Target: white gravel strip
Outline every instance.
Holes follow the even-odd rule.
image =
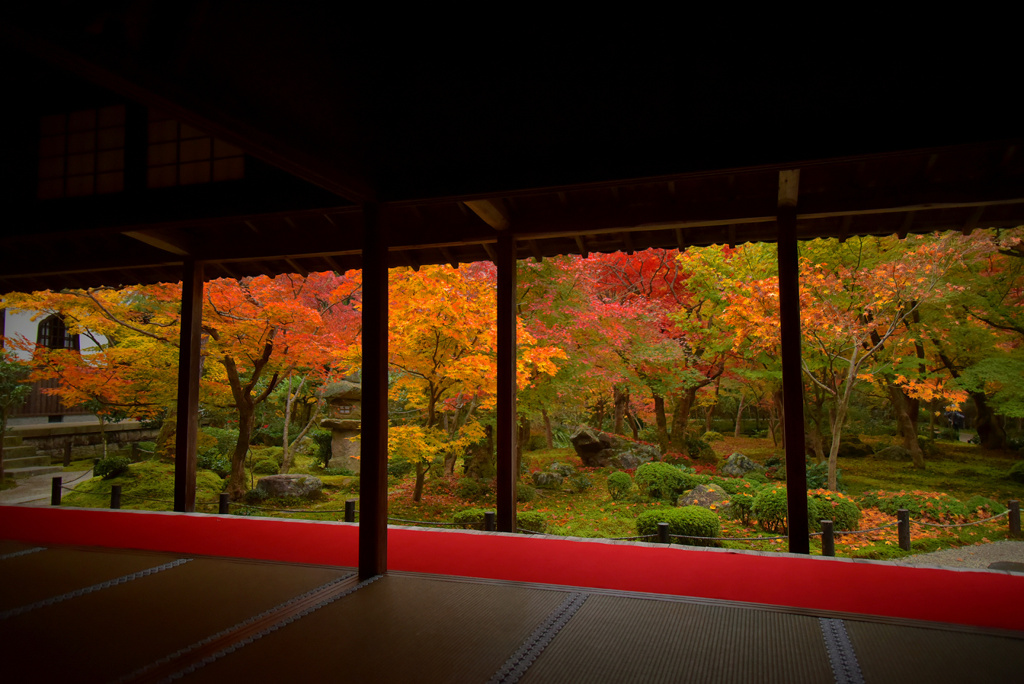
[[[920,566],[988,569],[991,562],[1009,562],[1024,563],[1024,541],[998,541],[991,543],[943,550],[926,554],[917,554],[893,561],[894,564]]]

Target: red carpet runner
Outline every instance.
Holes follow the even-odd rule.
[[[450,575],[668,594],[1020,630],[1024,630],[1024,575],[905,567],[873,562],[798,556],[571,540],[559,538],[428,530],[420,528],[390,528],[388,569]],[[5,506],[0,507],[0,538],[39,543],[143,549],[181,553],[353,567],[357,565],[357,525],[190,514]]]

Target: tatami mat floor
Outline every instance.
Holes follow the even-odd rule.
[[[845,615],[812,614],[770,607],[600,590],[398,573],[358,583],[352,569],[94,548],[46,547],[0,540],[0,671],[7,682],[75,681],[300,682],[859,682],[1016,681],[1024,661],[1024,635]]]

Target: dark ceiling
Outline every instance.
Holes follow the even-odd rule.
[[[38,3],[0,9],[8,95],[32,114],[100,91],[161,110],[241,147],[269,169],[264,186],[189,195],[186,203],[168,195],[43,206],[17,184],[18,166],[6,164],[8,203],[24,218],[3,227],[0,258],[0,290],[175,280],[184,256],[210,262],[213,276],[358,267],[362,242],[361,203],[376,202],[393,235],[392,264],[458,263],[488,258],[498,229],[513,230],[521,259],[558,254],[773,240],[779,170],[800,168],[798,229],[801,238],[918,232],[1024,223],[1024,163],[1019,112],[1000,104],[1016,81],[1015,63],[989,44],[985,51],[920,49],[904,37],[900,58],[870,40],[801,42],[785,52],[773,45],[703,39],[685,44],[602,39],[573,44],[477,31],[473,38],[424,30],[415,42],[386,32],[370,40],[343,10],[298,10],[290,2]]]

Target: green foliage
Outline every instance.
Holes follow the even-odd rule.
[[[879,544],[850,550],[850,556],[854,558],[876,560],[895,560],[910,555],[908,552],[904,551],[897,545]]]
[[[965,504],[948,494],[937,492],[913,491],[890,492],[879,490],[864,492],[860,498],[862,507],[874,507],[887,514],[896,516],[899,509],[908,509],[911,518],[925,518],[941,522],[958,522],[965,518],[970,512]]]
[[[26,384],[30,371],[28,366],[8,356],[9,355],[0,348],[0,415],[6,423],[6,416],[14,409],[20,406],[29,395],[31,391],[31,385]]]
[[[228,459],[216,453],[208,452],[197,455],[197,468],[213,471],[222,478],[227,476],[230,472],[230,463]]]
[[[608,491],[612,499],[618,501],[624,500],[628,498],[633,488],[633,482],[628,473],[617,471],[608,476],[607,485]]]
[[[211,427],[203,427],[200,432],[216,440],[216,452],[220,455],[228,455],[232,454],[237,443],[239,433],[237,429],[230,429]]]
[[[250,450],[254,461],[268,459],[273,461],[279,466],[283,464],[284,449],[279,446],[270,446],[268,447],[251,447]]]
[[[95,476],[108,480],[121,475],[127,472],[131,463],[129,458],[124,456],[110,456],[98,460],[93,470]]]
[[[532,511],[526,511],[517,513],[516,520],[517,529],[541,534],[545,533],[547,528],[547,518],[543,513]]]
[[[709,443],[699,436],[687,432],[684,437],[687,455],[691,458],[704,463],[717,464],[720,459]]]
[[[672,500],[687,488],[688,479],[684,477],[684,472],[675,466],[665,463],[652,461],[641,465],[636,469],[635,481],[641,495],[668,500]]]
[[[825,489],[817,489],[809,492],[811,498],[817,502],[817,513],[820,519],[832,520],[834,532],[858,530],[861,513],[860,507],[846,495]],[[820,527],[820,523],[815,526]]]
[[[806,467],[807,477],[807,485],[808,489],[815,489],[826,488],[828,483],[828,464],[826,460],[819,463],[808,463]],[[846,486],[843,481],[842,470],[837,467],[836,474],[837,489],[842,492],[846,492]]]
[[[246,491],[242,498],[243,501],[248,504],[258,504],[264,502],[269,498],[269,494],[264,490],[256,488]]]
[[[571,430],[563,426],[555,426],[552,428],[553,442],[554,448],[571,448],[572,446],[571,440],[572,432]]]
[[[473,478],[468,478],[464,477],[459,479],[456,485],[456,495],[462,499],[473,500],[484,497],[488,493],[488,488]]]
[[[1007,478],[1016,482],[1024,483],[1024,461],[1017,461],[1009,470],[1006,475]]]
[[[394,456],[389,458],[387,466],[388,476],[393,478],[400,479],[409,475],[415,470],[415,464],[413,460],[400,456]]]
[[[308,434],[311,438],[315,446],[314,458],[319,461],[322,467],[326,468],[331,460],[333,433],[329,430],[320,429],[310,430]],[[388,465],[389,476],[391,474],[392,460],[389,460]]]
[[[965,506],[971,515],[979,514],[981,518],[1001,514],[1008,509],[1000,502],[978,495],[972,497],[965,502]]]
[[[537,491],[535,487],[522,483],[517,483],[516,489],[517,499],[517,503],[528,503],[536,499],[537,495]]]
[[[566,481],[570,489],[575,493],[580,494],[592,488],[593,483],[590,477],[585,474],[578,474],[570,477]]]
[[[659,508],[646,511],[640,514],[636,519],[637,534],[643,536],[657,534],[659,522],[669,523],[669,534],[693,537],[718,537],[720,532],[720,521],[717,514],[705,508],[697,506],[686,506],[678,508]],[[697,546],[718,546],[716,541],[697,539],[672,539],[673,543]]]
[[[757,492],[761,490],[762,485],[749,482],[743,482],[732,494],[729,500],[729,513],[734,519],[738,520],[745,525],[751,524],[753,517],[753,505]]]
[[[744,479],[761,484],[767,484],[769,481],[768,477],[763,473],[759,471],[752,471],[745,474],[742,479]]]
[[[455,513],[452,518],[452,522],[464,529],[472,529],[483,530],[486,510],[479,508],[470,508]]]
[[[787,488],[783,485],[770,485],[764,487],[757,492],[751,507],[751,513],[763,530],[778,534],[785,534],[788,529],[787,521],[788,513]],[[818,521],[822,518],[817,500],[807,496],[809,529],[816,530],[820,527]]]
[[[122,485],[122,508],[169,511],[172,507],[174,496],[174,464],[163,461],[153,460],[133,464],[120,475],[110,479],[104,479],[98,476],[77,485],[75,490],[66,493],[62,503],[69,506],[106,508],[109,504],[111,487],[116,484]],[[214,504],[224,487],[224,481],[212,472],[200,470],[196,475],[196,503]],[[205,504],[200,510],[216,510]]]
[[[280,466],[273,458],[267,457],[253,459],[252,465],[252,471],[254,474],[267,475],[274,475],[278,474],[280,470]]]
[[[714,442],[723,440],[724,436],[721,433],[714,430],[708,430],[702,435],[701,439],[709,444]]]

